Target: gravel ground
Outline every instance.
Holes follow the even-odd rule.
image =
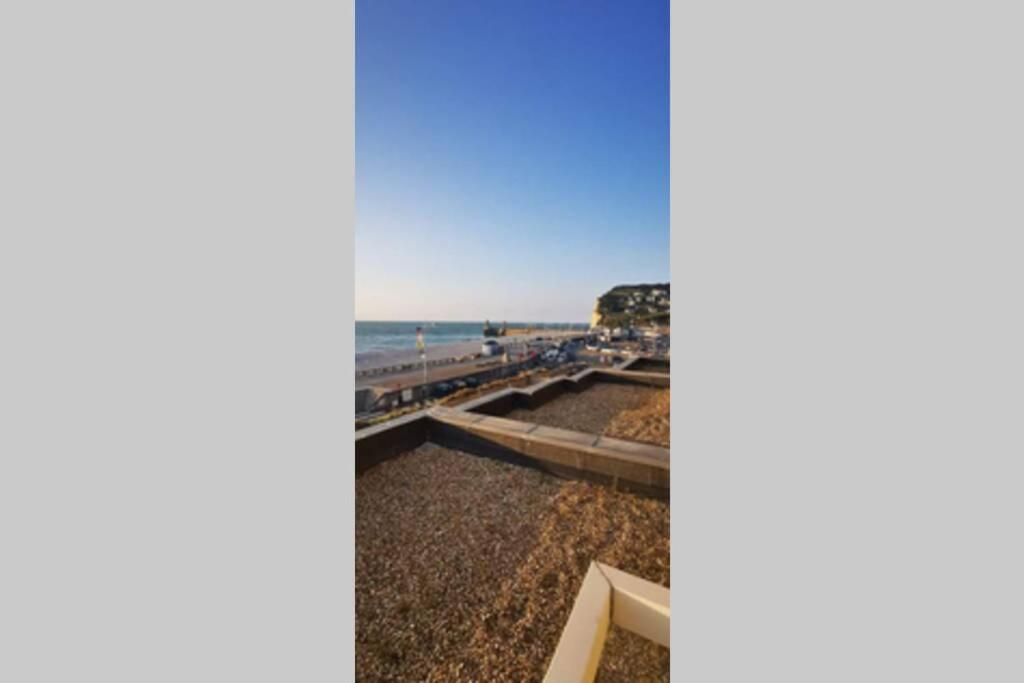
[[[356,664],[358,680],[481,681],[541,681],[590,561],[597,560],[664,585],[669,586],[669,505],[588,483],[562,480],[528,469],[428,445],[371,469],[356,481]],[[624,672],[663,671],[667,666],[667,653],[625,640],[621,648],[614,641],[601,660],[607,681]]]
[[[613,418],[602,433],[608,436],[670,448],[670,392],[667,388],[656,391],[647,402],[637,408],[623,411]]]
[[[516,409],[503,416],[510,419],[531,422],[553,427],[594,434],[601,434],[620,412],[636,409],[646,404],[660,389],[644,386],[609,383],[597,383],[580,393],[566,393],[534,409]]]
[[[669,447],[669,417],[670,411],[669,390],[642,386],[606,383],[598,383],[578,394],[566,393],[534,409],[515,409],[502,417],[592,434],[598,434],[666,447]]]
[[[668,649],[642,637],[613,625],[609,630],[595,679],[599,683],[615,683],[668,682],[670,678],[670,658]]]

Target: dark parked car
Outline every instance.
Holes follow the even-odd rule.
[[[454,389],[450,383],[443,382],[433,386],[431,393],[433,396],[438,398],[446,396],[453,392]]]
[[[474,377],[470,377],[465,380],[466,385],[471,388],[477,388],[480,384],[479,380]]]

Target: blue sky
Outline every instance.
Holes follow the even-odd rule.
[[[588,321],[596,297],[616,284],[669,281],[669,0],[604,2],[588,0],[356,0],[356,223],[355,256],[356,318],[366,320],[451,320]]]

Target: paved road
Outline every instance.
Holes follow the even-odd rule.
[[[470,361],[448,365],[428,367],[427,380],[431,382],[452,379],[502,365],[501,358],[487,358],[475,359]],[[413,371],[404,371],[387,375],[378,375],[356,378],[356,388],[375,387],[396,390],[424,383],[422,366]]]

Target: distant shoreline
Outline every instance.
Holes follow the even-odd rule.
[[[385,353],[414,352],[416,344],[416,329],[422,327],[424,340],[428,348],[456,344],[481,343],[483,339],[484,321],[454,322],[430,321],[369,321],[357,320],[355,324],[355,347],[357,363]],[[508,321],[490,321],[492,326],[500,327],[504,324],[512,334],[505,338],[510,338],[517,333],[528,335],[551,334],[561,331],[584,331],[588,327],[586,323],[527,323]]]
[[[421,361],[419,351],[414,347],[362,352],[355,354],[355,371]],[[478,339],[435,344],[426,343],[426,360],[432,360],[452,358],[480,353],[483,339],[482,332]],[[537,336],[558,336],[580,334],[582,330],[563,331],[559,330],[535,330],[534,333],[496,338],[501,345],[520,344]]]

